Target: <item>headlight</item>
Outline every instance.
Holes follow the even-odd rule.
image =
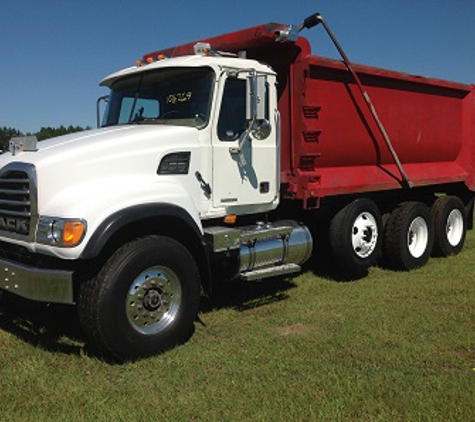
[[[86,230],[86,222],[81,219],[66,219],[50,217],[40,217],[38,226],[36,240],[39,243],[62,247],[73,247],[78,245],[83,240]]]
[[[60,243],[62,236],[62,230],[60,221],[56,220],[53,220],[50,224],[48,236],[48,240],[52,243]]]

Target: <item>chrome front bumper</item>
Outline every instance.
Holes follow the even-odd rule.
[[[28,299],[45,302],[70,304],[74,304],[73,291],[73,272],[60,270],[46,269],[39,269],[34,267],[22,265],[2,259],[0,259],[0,290],[4,290]]]

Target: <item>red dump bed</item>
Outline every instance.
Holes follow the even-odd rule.
[[[310,45],[306,39],[301,37],[295,42],[278,43],[273,36],[283,25],[271,23],[200,41],[209,42],[213,49],[231,52],[246,51],[247,56],[270,64],[278,72],[279,88],[279,104],[282,120],[281,182],[284,197],[307,200],[312,198],[371,191],[397,189],[403,186],[402,177],[350,73],[342,62],[311,55]],[[475,190],[474,164],[475,152],[475,99],[473,86],[416,76],[356,64],[354,67],[371,99],[408,177],[414,186],[435,185],[462,182],[471,190]],[[194,43],[146,55],[145,57],[162,53],[172,57],[192,53]]]

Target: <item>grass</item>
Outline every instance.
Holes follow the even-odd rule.
[[[341,421],[475,421],[475,234],[470,232],[464,251],[457,257],[431,260],[425,268],[405,274],[373,268],[366,278],[352,282],[337,282],[328,277],[328,273],[314,268],[293,279],[252,283],[228,284],[212,304],[205,303],[194,335],[188,343],[160,356],[122,365],[112,365],[87,355],[73,307],[35,307],[28,312],[4,307],[0,310],[0,421],[166,420],[187,421],[290,421],[336,420]]]

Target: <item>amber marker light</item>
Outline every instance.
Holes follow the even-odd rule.
[[[165,59],[167,57],[163,54],[159,54],[157,57],[157,60],[161,61]]]
[[[211,47],[209,43],[205,43],[199,42],[194,45],[194,51],[195,55],[200,55],[209,56],[211,53]]]
[[[147,57],[146,62],[150,64],[154,62],[154,61],[153,57],[149,56],[151,57]]]
[[[141,60],[137,60],[136,62],[136,66],[139,67],[141,67],[143,64]]]
[[[77,245],[82,239],[85,232],[85,221],[65,221],[64,224],[62,239],[63,246],[70,247]]]
[[[224,223],[229,224],[235,224],[237,219],[237,216],[233,214],[231,215],[226,215],[224,218]]]

